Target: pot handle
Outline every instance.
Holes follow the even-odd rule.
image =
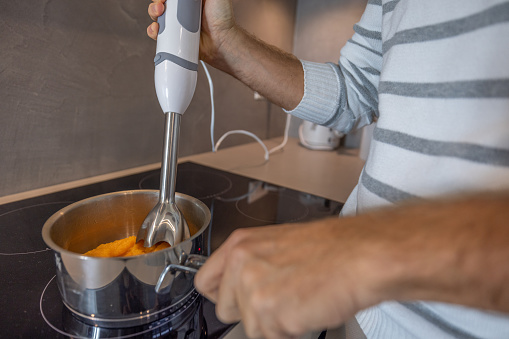
[[[168,264],[162,272],[155,287],[155,291],[158,293],[160,292],[162,284],[164,280],[169,271],[173,274],[177,271],[181,271],[187,273],[193,274],[197,273],[198,269],[205,263],[208,257],[202,255],[194,254],[189,254],[184,264]]]

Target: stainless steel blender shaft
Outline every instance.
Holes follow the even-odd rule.
[[[163,149],[163,156],[160,181],[160,190],[159,203],[175,203],[175,192],[177,167],[178,149],[181,115],[176,113],[171,112],[165,114],[165,125]]]
[[[178,151],[178,146],[181,114],[170,112],[172,113],[165,113],[165,126],[163,150],[163,157],[161,170],[159,200],[155,207],[149,212],[138,233],[136,241],[144,240],[144,247],[150,247],[161,241],[167,241],[172,247],[191,236],[187,223],[175,202],[175,193]]]

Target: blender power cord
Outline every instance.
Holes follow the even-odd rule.
[[[260,144],[264,151],[264,157],[265,161],[269,161],[269,155],[279,150],[283,149],[286,144],[288,140],[288,135],[291,118],[290,114],[286,113],[287,115],[285,126],[284,136],[283,140],[281,144],[269,150],[259,137],[253,133],[248,131],[242,130],[234,130],[227,132],[220,137],[216,144],[214,141],[215,114],[214,93],[214,89],[213,82],[208,69],[205,63],[201,59],[200,62],[206,74],[209,85],[211,105],[211,117],[210,132],[212,148],[212,152],[216,152],[223,141],[227,136],[234,134],[241,134],[249,136],[256,140]]]

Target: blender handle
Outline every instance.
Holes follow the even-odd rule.
[[[190,70],[197,71],[198,67],[198,58],[201,22],[201,0],[188,0],[184,1],[172,0],[167,0],[165,4],[165,10],[158,20],[159,28],[157,40],[156,55],[153,62],[157,65],[165,60],[168,60]]]
[[[154,60],[155,68],[154,76],[156,93],[163,113],[171,112],[181,114],[185,112],[191,101],[195,91],[199,57],[199,50],[202,4],[202,0],[166,0],[165,5],[165,12],[158,18],[159,28],[156,50],[156,55]]]
[[[155,287],[155,291],[158,293],[160,292],[162,283],[163,283],[164,279],[169,272],[173,273],[177,271],[193,274],[197,273],[199,268],[203,266],[208,258],[208,257],[202,255],[194,254],[190,254],[187,258],[184,264],[168,264],[162,272]]]

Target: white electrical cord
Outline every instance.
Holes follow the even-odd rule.
[[[283,140],[281,144],[273,148],[269,151],[269,154],[271,154],[279,150],[283,149],[283,148],[286,144],[288,140],[288,136],[291,119],[291,115],[287,113],[286,112],[287,116],[285,125],[284,136]]]
[[[233,130],[224,134],[217,142],[215,146],[216,151],[219,147],[219,146],[226,137],[233,134],[243,134],[251,137],[257,141],[262,147],[264,151],[264,157],[266,161],[269,160],[269,151],[266,146],[261,140],[261,139],[254,134],[250,132],[243,130]]]
[[[215,114],[214,93],[214,91],[213,82],[208,69],[205,64],[201,59],[200,61],[206,74],[208,80],[210,93],[211,109],[211,116],[210,133],[212,148],[212,152],[215,152],[216,150],[214,142],[214,132]]]
[[[215,115],[214,98],[213,100],[214,92],[213,82],[207,67],[205,63],[200,60],[200,62],[203,67],[207,77],[209,85],[211,102],[211,120],[210,131],[212,148],[212,152],[216,152],[224,139],[228,136],[234,134],[241,134],[249,136],[256,140],[262,147],[264,151],[264,157],[267,162],[269,159],[269,155],[277,151],[282,149],[286,144],[288,140],[288,135],[291,118],[291,114],[287,114],[283,142],[279,145],[269,150],[259,137],[252,133],[248,131],[242,130],[233,130],[226,133],[220,137],[216,144],[214,141],[214,135]]]

